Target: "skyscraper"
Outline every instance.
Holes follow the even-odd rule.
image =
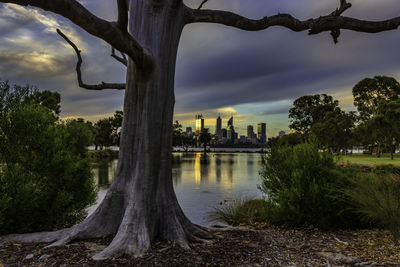
[[[260,143],[265,144],[266,142],[267,137],[266,136],[266,123],[260,123],[256,126],[258,126],[258,136],[257,136],[258,138]]]
[[[248,139],[252,139],[254,136],[254,129],[252,125],[248,125],[247,128],[247,137]]]
[[[202,115],[200,114],[201,115],[197,115],[195,116],[196,122],[196,133],[198,133],[198,134],[203,131],[204,127],[204,119]]]
[[[228,141],[234,143],[234,142],[236,138],[235,132],[233,124],[233,116],[228,120],[227,127],[227,137]]]
[[[219,115],[218,118],[216,120],[215,134],[221,137],[221,135],[222,121]]]

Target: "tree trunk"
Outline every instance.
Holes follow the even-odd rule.
[[[183,213],[179,205],[173,188],[172,175],[172,125],[173,121],[175,64],[178,45],[184,23],[183,8],[171,8],[178,0],[152,1],[130,0],[130,33],[137,38],[142,45],[152,52],[154,64],[152,73],[144,72],[129,59],[124,105],[124,114],[118,164],[114,180],[103,201],[94,213],[83,222],[69,229],[55,232],[25,235],[19,239],[15,237],[9,239],[25,242],[33,242],[37,241],[54,242],[51,246],[61,245],[75,239],[94,238],[115,234],[113,242],[104,250],[93,257],[98,260],[126,255],[141,256],[147,250],[154,239],[159,238],[189,249],[189,242],[202,241],[213,237],[205,228],[192,224]]]

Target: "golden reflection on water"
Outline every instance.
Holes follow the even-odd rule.
[[[195,184],[198,185],[201,183],[201,161],[200,163],[201,157],[201,153],[196,153],[195,164]]]

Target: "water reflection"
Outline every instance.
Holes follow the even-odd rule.
[[[252,197],[257,197],[261,196],[261,192],[257,188],[257,184],[260,184],[259,175],[261,168],[261,158],[260,154],[246,153],[209,153],[207,162],[201,161],[202,153],[174,153],[172,159],[172,175],[174,186],[179,203],[187,216],[194,222],[198,224],[207,225],[206,213],[211,210],[221,202],[247,196]],[[111,183],[117,166],[117,160],[113,160],[99,163],[95,172],[97,181],[100,187],[98,203],[102,200],[108,187]],[[90,212],[94,212],[95,206],[90,208]]]

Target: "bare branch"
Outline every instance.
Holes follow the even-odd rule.
[[[336,43],[340,33],[340,29],[352,30],[353,31],[369,33],[375,33],[384,31],[395,30],[400,26],[400,17],[397,17],[382,21],[370,21],[360,20],[353,18],[341,16],[342,13],[352,6],[344,0],[341,0],[341,4],[340,8],[336,10],[329,15],[320,17],[315,19],[300,20],[288,14],[279,14],[257,20],[250,19],[228,11],[212,10],[199,10],[187,8],[187,12],[186,23],[193,23],[204,22],[221,24],[248,31],[257,31],[267,29],[273,26],[282,26],[297,32],[308,30],[310,35],[316,34],[327,31],[330,31]]]
[[[153,61],[151,54],[145,49],[129,34],[125,31],[122,31],[117,25],[117,23],[110,22],[102,19],[94,15],[76,0],[0,0],[0,2],[7,3],[11,3],[23,6],[31,6],[40,8],[44,10],[53,12],[62,16],[70,20],[75,24],[79,26],[92,35],[93,35],[102,39],[118,50],[127,54],[137,65],[137,67],[142,68],[151,69]]]
[[[103,83],[97,85],[93,85],[85,84],[82,80],[81,66],[83,61],[81,55],[80,56],[81,51],[78,48],[65,34],[60,31],[62,30],[57,29],[57,33],[67,42],[68,42],[75,51],[78,59],[76,66],[76,70],[78,83],[80,87],[90,90],[116,89],[121,90],[125,89],[125,84],[115,83],[109,83],[101,82]]]
[[[127,31],[128,23],[128,5],[126,0],[117,0],[118,8],[118,19],[117,24],[120,30],[123,31]]]
[[[112,57],[121,63],[126,66],[128,65],[128,61],[125,55],[122,52],[121,55],[122,57],[117,56],[115,53],[115,50],[112,46],[111,53],[111,57]]]
[[[339,16],[344,13],[347,9],[351,8],[353,6],[349,3],[347,3],[347,0],[340,0],[340,7],[333,12],[332,11],[331,16]]]
[[[198,10],[202,8],[205,3],[209,1],[207,0],[203,0],[200,5],[199,4]]]

